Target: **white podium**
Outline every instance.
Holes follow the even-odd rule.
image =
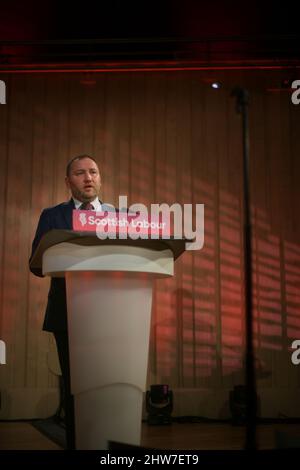
[[[174,261],[184,250],[184,240],[101,240],[89,233],[64,230],[52,230],[43,237],[31,263],[35,267],[42,266],[43,274],[55,277],[65,276],[66,280],[71,380],[71,389],[74,396],[76,445],[76,449],[107,449],[109,441],[118,442],[140,446],[143,393],[146,389],[148,355],[151,319],[152,291],[154,279],[173,275]]]

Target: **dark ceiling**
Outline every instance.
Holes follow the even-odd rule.
[[[2,68],[24,64],[78,63],[83,62],[91,64],[108,61],[198,61],[203,64],[257,63],[264,62],[297,64],[300,59],[299,6],[286,2],[242,2],[218,1],[212,2],[197,0],[166,0],[156,1],[104,0],[80,2],[59,2],[46,0],[42,2],[31,1],[12,1],[1,6],[0,27],[0,59]]]

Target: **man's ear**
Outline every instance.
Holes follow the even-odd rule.
[[[65,176],[65,183],[68,189],[70,189],[70,185],[69,181],[68,176]]]

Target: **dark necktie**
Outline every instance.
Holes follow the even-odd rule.
[[[81,210],[94,210],[94,206],[89,202],[84,202],[86,203],[82,203],[79,208]]]

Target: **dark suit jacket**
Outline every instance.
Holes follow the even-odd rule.
[[[67,315],[65,278],[51,278],[51,282],[43,327],[43,330],[54,332],[55,331],[63,331],[67,330]],[[32,250],[29,263],[41,239],[45,233],[53,229],[72,229],[72,212],[75,207],[73,199],[68,200],[70,201],[43,210],[39,220],[35,236],[32,245]],[[43,277],[42,271],[37,269],[31,269],[32,273],[40,277]],[[110,210],[109,205],[103,205],[103,210]]]

